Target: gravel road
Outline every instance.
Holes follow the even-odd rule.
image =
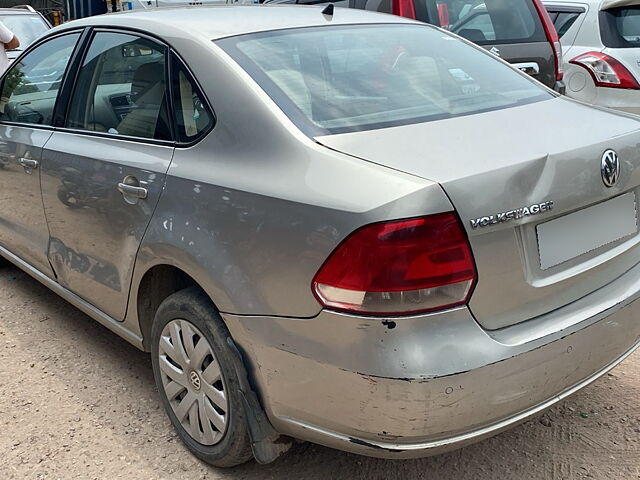
[[[412,461],[388,461],[361,457],[309,444],[295,445],[289,454],[271,465],[263,466],[251,463],[229,470],[211,468],[192,457],[176,437],[160,405],[153,381],[149,357],[104,328],[16,268],[4,265],[0,271],[0,479],[191,479],[321,479],[413,479],[456,480],[565,479],[582,478],[605,479],[640,479],[640,352],[635,354],[602,379],[543,415],[496,437],[446,455]]]

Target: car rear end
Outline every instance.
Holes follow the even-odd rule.
[[[595,64],[591,71],[595,74],[597,84],[600,88],[598,103],[640,115],[640,1],[604,2],[599,17],[601,38],[605,47],[601,52],[600,62]]]
[[[569,3],[552,1],[546,4],[547,8],[556,22],[557,27],[562,31],[561,41],[563,46],[565,61],[567,95],[583,101],[640,115],[640,1],[612,1],[583,3]]]
[[[637,217],[640,182],[640,121],[626,116],[602,111],[562,99],[481,51],[425,25],[327,26],[222,39],[216,43],[245,70],[293,124],[328,155],[344,155],[345,169],[333,162],[332,178],[367,186],[370,167],[389,168],[388,193],[401,192],[396,173],[408,174],[425,182],[424,190],[350,213],[332,209],[332,218],[341,217],[341,228],[330,228],[321,210],[312,216],[325,226],[309,233],[308,239],[330,230],[332,247],[317,266],[299,273],[295,287],[281,278],[282,287],[290,292],[302,283],[319,304],[314,316],[223,314],[235,339],[248,353],[255,381],[272,424],[281,432],[330,446],[374,456],[405,458],[433,454],[483,438],[535,414],[598,378],[637,348],[640,337],[640,240]],[[362,174],[355,180],[345,168],[355,159],[362,159]],[[330,197],[332,186],[313,181],[313,191]],[[371,183],[370,202],[380,197],[379,185]],[[563,117],[564,123],[540,120]],[[318,158],[319,169],[328,163]]]

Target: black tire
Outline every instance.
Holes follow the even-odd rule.
[[[193,287],[178,292],[170,296],[162,302],[155,316],[151,334],[152,340],[151,349],[154,378],[163,404],[171,422],[182,440],[195,456],[212,465],[219,467],[231,467],[244,463],[252,458],[252,453],[239,382],[235,371],[233,354],[227,343],[230,334],[212,302],[199,288]],[[174,412],[163,385],[160,367],[160,343],[163,330],[168,323],[177,319],[186,320],[196,327],[207,340],[219,365],[228,404],[226,415],[226,428],[221,439],[213,445],[205,445],[195,440],[181,424]]]

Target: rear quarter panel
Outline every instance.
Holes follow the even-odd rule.
[[[308,317],[316,315],[322,309],[311,292],[311,279],[336,245],[356,228],[371,222],[417,216],[451,210],[451,205],[439,186],[432,182],[329,150],[301,134],[242,70],[210,44],[178,51],[193,71],[215,111],[218,124],[197,146],[177,149],[168,172],[165,189],[141,246],[136,265],[137,282],[152,265],[169,264],[182,268],[204,288],[221,311],[240,314],[260,314]]]

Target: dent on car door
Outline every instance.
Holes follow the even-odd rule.
[[[3,78],[0,105],[0,245],[47,276],[54,276],[47,258],[49,236],[42,203],[40,185],[41,159],[43,147],[52,134],[51,128],[54,108],[64,74],[80,34],[71,33],[53,38],[37,46],[9,69]]]
[[[42,183],[43,201],[50,231],[49,258],[62,285],[116,319],[124,319],[134,263],[138,248],[162,190],[166,173],[174,151],[169,117],[166,78],[167,49],[164,45],[145,37],[119,32],[99,31],[94,33],[82,64],[70,99],[65,126],[51,136],[43,155]]]

